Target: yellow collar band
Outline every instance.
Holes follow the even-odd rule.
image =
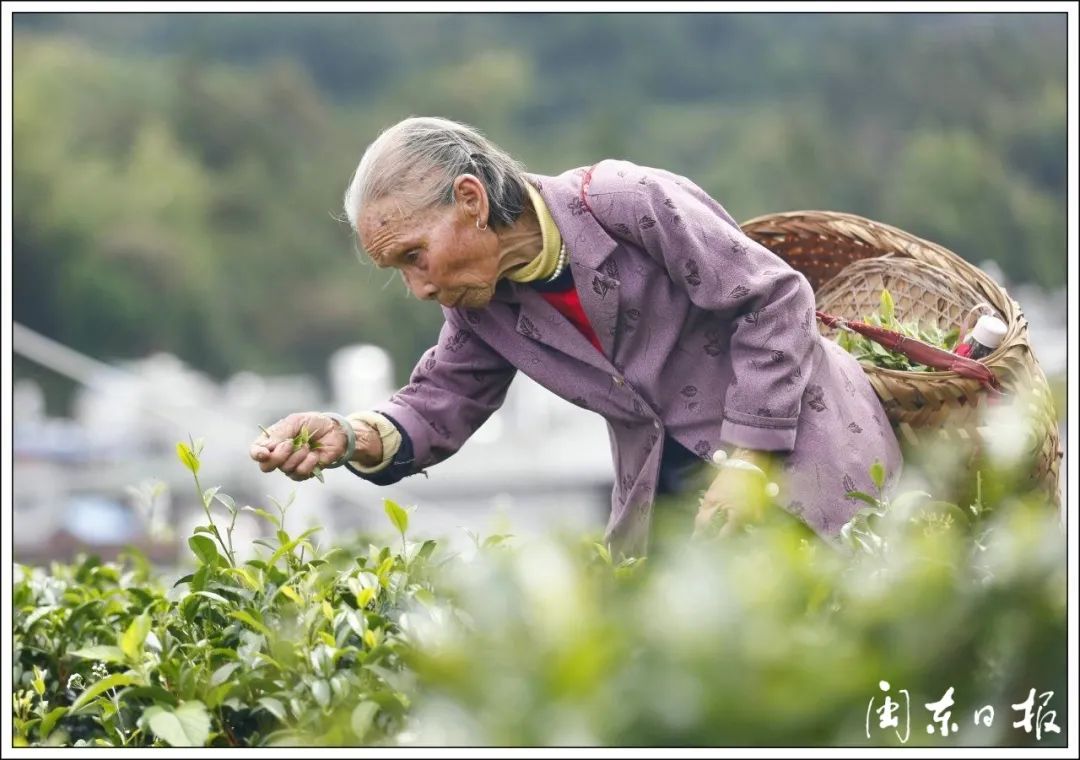
[[[536,213],[540,225],[542,238],[542,249],[539,255],[526,265],[514,272],[506,275],[510,280],[523,283],[548,278],[554,273],[558,262],[560,249],[562,244],[561,235],[542,197],[530,183],[525,182],[525,186]]]

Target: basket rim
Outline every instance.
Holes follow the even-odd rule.
[[[982,270],[943,246],[891,225],[846,212],[810,209],[779,212],[756,216],[739,224],[746,235],[746,228],[756,226],[769,226],[797,220],[807,224],[818,224],[824,227],[832,227],[839,223],[849,228],[831,230],[835,235],[851,237],[851,227],[896,237],[908,244],[924,249],[944,257],[956,271],[952,271],[925,261],[924,266],[935,268],[950,276],[959,276],[975,282],[968,282],[976,291],[990,289],[1007,308],[1002,309],[996,302],[991,305],[1006,319],[1008,331],[999,346],[981,361],[992,369],[1013,346],[1023,346],[1031,353],[1029,342],[1021,335],[1027,323],[1021,308],[1004,287]],[[956,381],[978,385],[978,381],[965,377],[954,371],[942,370],[917,371],[889,369],[859,362],[860,366],[881,376],[899,380]],[[901,247],[859,261],[889,257],[919,259]],[[830,281],[843,276],[846,267],[833,276]],[[870,242],[860,238],[862,244]]]

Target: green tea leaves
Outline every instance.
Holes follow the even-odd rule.
[[[377,704],[371,701],[364,701],[357,705],[352,712],[350,721],[350,725],[356,737],[359,741],[363,741],[371,728],[379,708]]]
[[[177,455],[183,465],[194,474],[198,473],[200,467],[200,463],[198,458],[189,446],[183,442],[179,442],[176,446]]]
[[[894,302],[890,293],[887,289],[883,289],[881,293],[880,302],[880,313],[883,324],[890,327],[894,322],[895,307]]]
[[[156,705],[146,710],[143,717],[152,732],[172,747],[200,747],[204,745],[210,733],[210,717],[201,701],[188,701],[175,708]]]
[[[242,622],[265,636],[270,637],[271,633],[264,623],[257,619],[249,612],[240,610],[240,611],[231,611],[228,615]]]
[[[143,644],[151,628],[151,618],[145,613],[135,618],[119,638],[120,648],[128,659],[136,662],[141,655]]]
[[[408,512],[395,502],[389,499],[384,499],[384,509],[391,522],[394,526],[403,536],[407,532],[409,521]]]
[[[249,506],[245,506],[240,510],[250,512],[267,521],[277,529],[280,529],[281,523],[280,519],[276,516],[260,508]]]
[[[218,552],[214,541],[204,535],[193,535],[188,540],[188,545],[202,564],[211,567],[215,566],[219,563],[221,558]]]
[[[125,662],[125,652],[120,648],[115,646],[103,645],[97,645],[69,651],[69,654],[73,656],[102,662],[121,663]]]
[[[885,469],[882,462],[877,460],[870,466],[870,474],[871,478],[879,492],[881,491],[884,486],[885,478]]]
[[[71,705],[70,712],[76,712],[109,690],[122,688],[126,686],[140,683],[140,679],[133,675],[127,674],[114,674],[94,683],[81,694]]]
[[[935,325],[921,325],[915,321],[903,322],[897,318],[894,300],[887,288],[881,291],[879,313],[864,316],[862,321],[873,326],[882,327],[929,344],[947,351],[953,351],[958,337],[958,328],[943,329]],[[886,348],[874,340],[848,329],[839,329],[836,338],[837,343],[861,362],[871,364],[880,368],[902,371],[933,372],[933,368],[912,361],[906,355]]]

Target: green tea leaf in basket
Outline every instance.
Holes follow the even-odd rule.
[[[865,315],[862,320],[865,324],[885,328],[949,351],[955,347],[959,330],[955,328],[946,331],[934,324],[922,327],[916,319],[904,322],[897,319],[895,303],[889,291],[883,288],[880,298],[880,307],[877,313]],[[881,368],[901,371],[932,372],[932,368],[912,361],[904,354],[886,348],[870,338],[857,333],[841,330],[836,337],[837,343],[862,363],[869,363]]]
[[[881,305],[880,312],[882,321],[887,325],[892,325],[894,321],[895,308],[893,298],[887,289],[883,289],[881,295]]]

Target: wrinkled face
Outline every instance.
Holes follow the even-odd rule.
[[[379,268],[391,268],[399,271],[409,289],[417,298],[437,301],[446,307],[483,308],[491,301],[498,278],[498,239],[491,229],[481,231],[476,228],[476,216],[481,213],[486,219],[486,199],[475,196],[477,188],[482,195],[482,188],[460,187],[460,179],[455,185],[455,202],[417,211],[410,211],[408,206],[389,196],[368,204],[359,215],[357,224],[360,244]]]

